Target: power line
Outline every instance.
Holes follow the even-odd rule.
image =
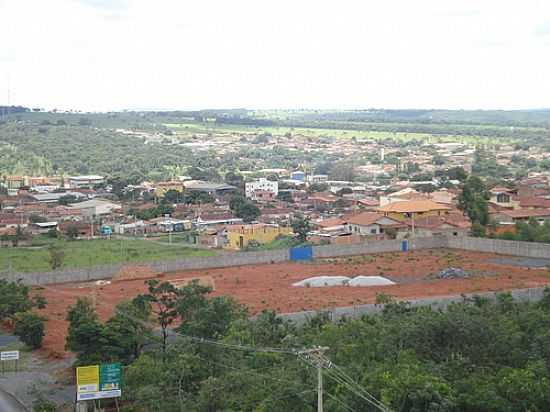
[[[260,348],[246,345],[231,344],[210,339],[187,335],[168,328],[168,333],[201,344],[213,345],[227,349],[251,352],[284,354],[296,356],[307,364],[314,367],[318,370],[318,411],[323,412],[323,405],[322,370],[325,369],[328,376],[381,411],[388,412],[388,408],[346,374],[343,370],[328,359],[323,352],[329,349],[319,347],[307,350],[303,350],[263,347]],[[123,311],[114,304],[108,304],[114,308],[115,312],[135,322],[151,328],[150,324]],[[68,295],[75,299],[75,296],[70,293],[47,286],[41,285],[44,289],[53,291],[57,293]]]

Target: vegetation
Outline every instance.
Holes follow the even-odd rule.
[[[238,218],[242,218],[245,223],[249,223],[255,220],[261,213],[259,208],[253,203],[249,201],[241,195],[234,195],[230,200],[230,208],[235,214]]]
[[[210,297],[209,288],[193,283],[178,290],[171,309],[179,338],[162,345],[150,346],[136,357],[121,358],[121,345],[115,341],[97,339],[97,324],[106,329],[108,324],[97,323],[97,318],[89,305],[70,312],[71,326],[88,322],[89,333],[96,333],[87,360],[105,359],[122,361],[125,365],[124,372],[123,411],[229,410],[250,411],[312,411],[316,409],[316,372],[296,357],[293,351],[318,345],[329,347],[327,355],[336,366],[324,370],[325,403],[327,410],[376,411],[359,394],[357,387],[363,387],[393,411],[478,411],[511,412],[519,410],[544,411],[550,406],[550,363],[547,327],[550,323],[550,289],[539,303],[515,303],[510,294],[500,294],[495,301],[477,297],[450,305],[446,311],[433,310],[428,307],[414,308],[405,303],[395,303],[390,296],[384,296],[385,307],[382,313],[333,323],[323,316],[312,319],[299,328],[266,310],[254,318],[247,317],[245,309],[224,297]],[[133,320],[122,310],[117,314]],[[154,335],[148,335],[152,342],[159,341]],[[342,379],[342,370],[351,380]],[[85,353],[79,351],[79,362]],[[358,386],[349,385],[352,379]],[[129,331],[127,338],[135,336]]]
[[[291,221],[291,226],[297,238],[301,242],[306,242],[308,233],[311,231],[311,226],[309,218],[305,218],[302,216],[297,216]]]
[[[483,182],[479,177],[471,175],[467,178],[463,186],[463,189],[458,198],[458,207],[465,212],[473,223],[478,223],[485,226],[489,221],[488,208],[488,203],[489,195]]]
[[[546,243],[550,243],[550,221],[546,221],[542,224],[538,222],[535,218],[531,218],[528,222],[519,222],[515,225],[514,232],[509,231],[502,234],[499,237],[506,240],[513,240]]]
[[[131,239],[102,239],[69,241],[62,239],[53,239],[46,236],[34,241],[43,247],[23,248],[0,248],[0,271],[10,270],[16,272],[32,272],[47,271],[52,269],[52,265],[50,250],[52,244],[54,250],[64,252],[64,257],[62,261],[64,267],[70,268],[89,267],[101,264],[145,262],[152,261],[176,259],[191,256],[204,256],[215,255],[213,251],[189,248],[182,244],[166,245],[153,240]]]
[[[17,315],[15,321],[14,333],[24,344],[33,349],[41,348],[44,335],[44,321],[45,319],[33,313],[28,312],[24,312]]]
[[[46,303],[45,299],[39,295],[31,295],[31,288],[19,282],[10,282],[0,278],[0,323],[7,322],[14,324],[14,334],[18,336],[22,342],[33,349],[39,348],[42,344],[42,340],[44,335],[44,321],[45,319],[31,312],[35,308],[41,309],[45,307]]]

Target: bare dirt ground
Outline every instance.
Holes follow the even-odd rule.
[[[545,268],[520,267],[502,259],[498,255],[456,250],[435,249],[427,250],[376,254],[344,258],[319,260],[309,263],[283,263],[174,272],[158,275],[159,279],[180,281],[190,278],[211,278],[215,284],[213,295],[228,295],[247,306],[252,315],[264,309],[272,309],[280,313],[373,303],[378,293],[384,293],[402,300],[480,292],[499,291],[550,285],[550,271]],[[143,279],[116,281],[106,285],[99,286],[94,283],[79,283],[47,286],[41,292],[49,303],[43,312],[48,318],[43,352],[50,358],[65,357],[64,344],[67,326],[65,319],[67,307],[79,297],[86,296],[94,299],[99,317],[106,320],[112,313],[114,306],[123,299],[130,299],[146,290]],[[379,275],[387,277],[398,284],[389,286],[308,288],[291,287],[291,284],[306,278],[321,275]],[[473,274],[469,279],[437,279],[434,274],[447,267],[459,267]]]

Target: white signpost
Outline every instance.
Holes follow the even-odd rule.
[[[18,361],[20,356],[19,351],[15,350],[17,351],[1,351],[0,354],[0,361],[2,364],[2,371],[3,373],[5,369],[4,366],[4,362],[7,361],[13,361],[14,363],[14,370],[17,371]]]
[[[0,361],[19,360],[19,351],[3,351],[1,352],[0,353]]]

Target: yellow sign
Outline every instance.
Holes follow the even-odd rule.
[[[96,392],[99,390],[99,365],[92,366],[78,367],[76,372],[77,378],[77,393]]]

